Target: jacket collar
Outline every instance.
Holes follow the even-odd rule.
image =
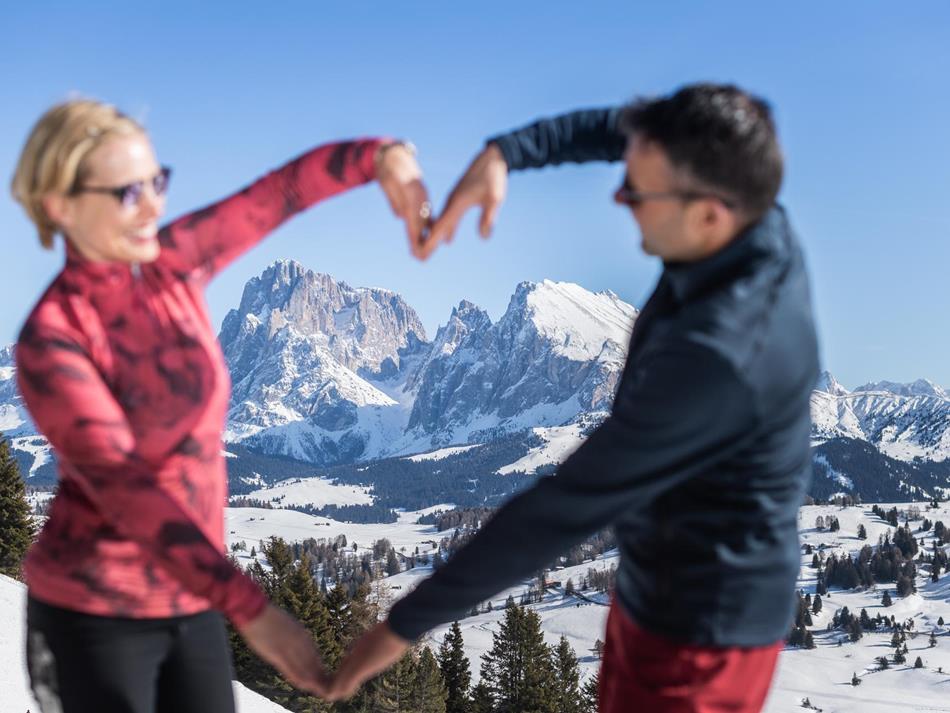
[[[788,255],[790,230],[785,210],[777,204],[757,222],[748,227],[717,253],[697,261],[676,263],[670,262],[664,264],[664,275],[668,281],[674,298],[681,303],[690,301],[713,287],[728,282],[743,273],[770,259],[781,258]]]
[[[128,284],[133,275],[134,269],[131,263],[111,261],[94,261],[86,258],[79,253],[68,238],[64,240],[66,247],[66,260],[62,275],[67,280],[78,287],[84,288],[103,289],[118,288]]]

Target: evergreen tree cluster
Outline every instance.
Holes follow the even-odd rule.
[[[458,621],[451,626],[435,656],[427,647],[414,647],[393,667],[365,685],[352,700],[331,704],[294,689],[272,668],[258,659],[234,630],[230,630],[236,678],[245,685],[290,710],[303,713],[377,711],[388,713],[498,713],[505,711],[536,711],[540,713],[594,713],[596,709],[596,678],[581,685],[577,656],[563,636],[555,647],[545,644],[538,614],[520,606],[509,598],[504,618],[481,665],[481,683],[471,687],[471,671]],[[377,621],[377,606],[369,600],[369,583],[337,582],[331,589],[317,584],[319,571],[310,553],[322,553],[324,563],[333,562],[331,553],[346,553],[346,538],[292,545],[275,536],[262,543],[259,551],[269,567],[255,561],[248,569],[272,602],[298,619],[312,634],[327,667],[334,670],[353,641]],[[388,558],[395,550],[383,539],[365,556],[384,555]]]
[[[0,435],[0,573],[15,578],[21,578],[22,562],[35,534],[35,527],[18,463],[12,455],[7,441]]]
[[[806,628],[814,623],[811,616],[812,602],[810,595],[803,597],[801,593],[797,593],[796,611],[794,622],[791,630],[787,638],[787,644],[790,646],[796,646],[811,649],[815,648],[815,645],[812,632]],[[818,608],[820,611],[820,598],[816,598],[819,604]]]
[[[544,642],[539,617],[536,612],[509,601],[504,618],[494,636],[491,649],[482,656],[480,684],[473,689],[473,711],[488,713],[527,711],[538,713],[585,713],[596,709],[596,683],[588,682],[581,688],[577,656],[563,636],[556,646],[549,646]]]
[[[494,512],[495,508],[481,507],[473,508],[458,508],[447,511],[439,511],[421,516],[417,519],[417,524],[433,525],[439,533],[452,529],[469,529],[478,530]]]
[[[872,506],[872,512],[876,515],[884,520],[893,527],[898,527],[898,511],[896,507],[892,507],[890,510],[886,511],[880,506],[876,504]]]
[[[934,525],[934,536],[937,542],[941,546],[950,542],[950,528],[947,528],[941,521],[937,521]]]
[[[843,557],[833,554],[825,560],[823,569],[819,567],[818,578],[819,582],[817,590],[819,594],[825,594],[828,588],[833,586],[845,589],[852,589],[858,587],[870,587],[877,583],[896,582],[898,595],[903,597],[915,592],[916,567],[911,558],[918,552],[918,544],[907,526],[899,527],[895,534],[894,542],[891,542],[889,533],[882,535],[877,549],[865,544],[859,552],[856,560],[849,555]]]

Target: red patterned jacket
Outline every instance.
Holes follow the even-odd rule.
[[[267,601],[255,582],[230,564],[224,553],[223,507],[227,496],[226,469],[221,451],[221,436],[230,395],[229,375],[211,325],[203,294],[211,277],[290,216],[327,197],[372,180],[377,139],[321,145],[224,200],[176,220],[160,231],[161,253],[156,262],[140,265],[89,262],[68,249],[66,265],[39,301],[23,326],[16,349],[18,387],[37,428],[51,443],[58,461],[60,485],[41,535],[27,557],[25,572],[31,596],[53,605],[91,614],[144,618],[173,616],[217,608],[239,626],[257,616]]]

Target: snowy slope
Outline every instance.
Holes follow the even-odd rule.
[[[558,464],[567,458],[584,440],[579,423],[568,426],[549,428],[538,428],[532,429],[532,433],[543,441],[542,445],[534,447],[525,456],[514,462],[501,468],[497,472],[502,475],[514,472],[534,473],[539,468],[547,465]]]
[[[926,567],[918,567],[917,594],[900,599],[894,595],[894,584],[882,584],[870,591],[833,589],[823,600],[824,606],[811,627],[818,648],[811,650],[786,648],[780,655],[776,676],[765,713],[798,713],[803,697],[827,713],[881,713],[893,711],[948,711],[946,687],[950,670],[950,626],[937,626],[939,617],[950,623],[950,575],[944,574],[933,584]],[[361,551],[383,536],[391,540],[397,550],[428,552],[445,534],[414,522],[422,512],[402,513],[399,522],[387,525],[357,525],[316,518],[298,512],[244,508],[227,509],[228,542],[245,540],[249,546],[273,534],[289,540],[346,535],[348,542],[358,541]],[[564,634],[579,657],[583,676],[590,676],[599,666],[591,650],[596,639],[602,639],[608,609],[606,596],[584,591],[585,599],[564,597],[562,588],[551,588],[540,604],[531,605],[540,615],[546,641],[554,644]],[[855,553],[863,544],[876,544],[878,536],[893,529],[872,513],[870,504],[856,507],[808,506],[799,510],[800,539],[826,552]],[[31,705],[22,668],[23,586],[0,576],[0,700],[13,702],[9,710],[18,711]],[[908,664],[877,672],[875,658],[882,655],[891,656],[890,633],[866,633],[859,642],[838,644],[841,633],[825,630],[835,611],[844,606],[857,613],[864,607],[872,618],[879,612],[916,622],[908,638]],[[503,602],[509,593],[517,599],[532,583],[525,581],[493,598],[494,611],[464,618],[460,622],[474,678],[478,678],[480,655],[488,650],[503,614]],[[386,606],[405,594],[432,569],[421,567],[387,578],[376,589]],[[609,552],[596,560],[547,574],[548,582],[573,580],[576,585],[591,567],[600,570],[617,564],[617,552]],[[245,712],[282,710],[236,686],[236,692]],[[816,581],[810,555],[803,555],[798,588],[813,594]],[[923,516],[950,525],[950,505],[943,503],[937,511],[928,511],[923,503],[919,505]],[[818,515],[837,517],[842,527],[839,532],[819,531],[814,526]],[[443,625],[424,639],[431,646],[437,646],[448,627]],[[895,599],[889,609],[881,609],[880,598],[886,588]],[[858,524],[863,524],[869,533],[867,541],[856,539]],[[931,549],[931,533],[915,533],[927,549]],[[928,634],[937,629],[938,647],[928,647]],[[925,662],[923,670],[912,669],[917,655]],[[854,672],[863,682],[858,688],[849,685]]]
[[[24,585],[0,574],[0,700],[3,713],[17,713],[40,710],[30,691],[25,663],[25,627],[26,589]],[[249,690],[239,683],[233,683],[238,713],[286,713],[286,709]]]
[[[341,505],[370,504],[373,500],[370,488],[336,484],[325,478],[293,478],[277,483],[272,486],[255,490],[242,496],[267,502],[273,502],[279,506],[294,505],[312,505],[317,508],[332,504]]]

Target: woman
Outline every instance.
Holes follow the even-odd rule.
[[[229,395],[228,373],[202,295],[211,277],[289,217],[327,197],[377,178],[395,213],[406,221],[413,252],[417,254],[428,212],[425,189],[409,144],[371,139],[321,145],[224,200],[183,217],[159,230],[171,171],[159,165],[144,128],[109,105],[83,100],[55,106],[38,121],[27,141],[12,181],[12,192],[37,227],[42,245],[50,249],[58,232],[66,242],[66,264],[27,318],[16,347],[18,386],[33,420],[56,450],[61,482],[46,525],[23,566],[28,586],[28,664],[33,690],[44,711],[216,712],[233,710],[228,649],[220,611],[230,619],[254,650],[298,686],[319,694],[325,689],[324,674],[310,635],[292,618],[267,603],[256,583],[225,559],[223,534],[226,470],[221,453],[221,436]]]

